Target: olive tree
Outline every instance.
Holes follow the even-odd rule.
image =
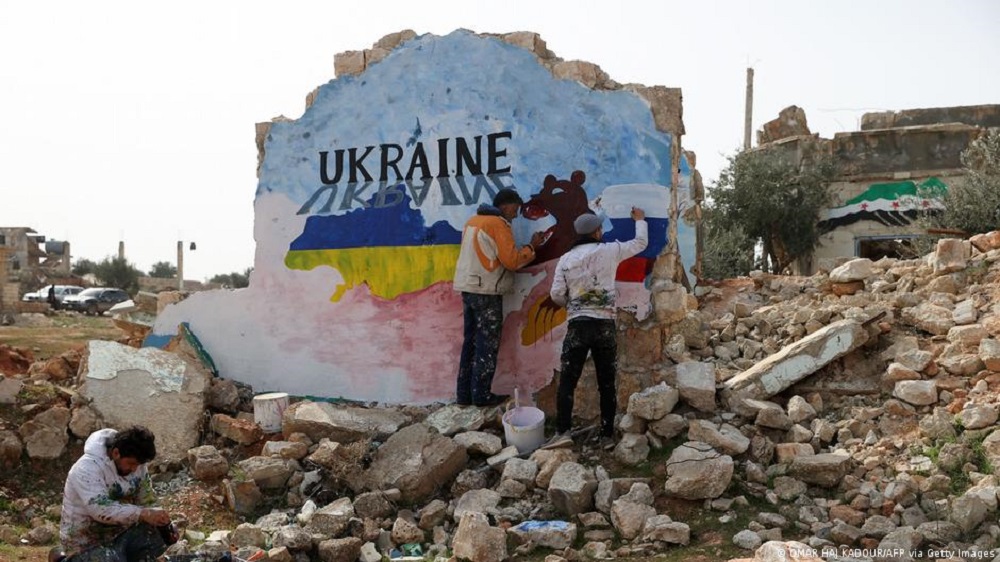
[[[773,273],[781,273],[798,258],[810,254],[817,244],[820,234],[817,227],[819,211],[830,202],[829,184],[835,174],[832,158],[820,152],[800,160],[772,148],[739,152],[729,157],[727,166],[721,171],[719,179],[707,194],[717,215],[718,229],[734,232],[741,231],[751,240],[761,244],[763,255]]]

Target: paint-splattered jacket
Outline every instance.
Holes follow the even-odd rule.
[[[512,272],[529,263],[534,257],[534,252],[530,245],[517,249],[510,224],[496,207],[484,204],[479,207],[477,214],[468,221],[463,230],[460,253],[457,261],[453,287],[457,291],[480,294],[505,294],[512,291],[514,278]]]
[[[626,242],[617,241],[608,243],[582,242],[560,257],[555,270],[550,296],[555,303],[567,307],[567,318],[571,320],[578,317],[588,317],[602,319],[614,319],[616,298],[615,277],[619,263],[643,251],[648,243],[648,227],[646,221],[640,220],[635,223],[636,234],[635,238]]]
[[[106,442],[117,433],[112,429],[102,429],[91,434],[85,443],[84,454],[70,469],[65,486],[61,517],[60,538],[63,548],[69,553],[75,553],[99,544],[107,544],[116,535],[128,526],[138,522],[143,506],[153,505],[155,498],[146,465],[142,465],[130,475],[123,477],[119,475],[106,447]]]

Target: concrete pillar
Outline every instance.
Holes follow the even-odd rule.
[[[183,241],[178,240],[177,245],[177,270],[178,290],[183,290],[184,286],[183,259]]]
[[[751,145],[752,119],[753,95],[753,87],[754,69],[748,67],[746,70],[746,88],[745,111],[744,140],[743,149],[746,150],[750,149]]]
[[[125,259],[125,244],[123,240],[119,240],[118,251],[118,258],[121,260]]]
[[[9,249],[3,246],[0,246],[0,313],[4,312],[5,295],[4,294],[7,285],[8,267],[8,261]]]

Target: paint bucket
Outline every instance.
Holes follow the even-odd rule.
[[[287,393],[279,392],[258,395],[253,398],[254,420],[262,429],[264,433],[277,433],[282,431],[282,416],[289,403],[289,397]]]
[[[543,411],[531,406],[520,406],[518,391],[515,387],[515,407],[506,411],[502,416],[502,420],[507,444],[515,446],[520,454],[525,454],[533,451],[542,445],[544,441],[544,427],[545,415]]]

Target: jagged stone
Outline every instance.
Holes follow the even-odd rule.
[[[956,420],[960,422],[964,428],[969,430],[985,428],[992,425],[997,422],[998,416],[998,410],[996,405],[972,405],[964,409],[956,415]]]
[[[262,451],[262,456],[270,456],[283,458],[293,460],[302,460],[308,453],[308,447],[305,443],[288,441],[269,441],[264,444]]]
[[[237,443],[243,445],[247,445],[255,443],[263,437],[263,431],[257,424],[250,420],[239,418],[234,418],[225,414],[220,413],[212,415],[210,426],[212,431]]]
[[[623,538],[629,540],[633,539],[639,535],[645,525],[646,520],[656,514],[656,510],[651,506],[630,501],[623,498],[619,498],[612,503],[611,512],[611,521],[613,525],[619,532]]]
[[[638,393],[633,394],[629,398],[627,413],[649,421],[659,420],[672,411],[679,398],[679,392],[674,388],[667,386],[664,382],[655,386],[649,387]]]
[[[837,486],[850,469],[850,456],[831,453],[824,453],[816,455],[795,457],[788,469],[788,475],[807,483],[829,488]]]
[[[80,439],[85,439],[92,433],[100,429],[102,425],[99,414],[92,408],[87,405],[81,405],[73,410],[68,427],[71,434]]]
[[[746,452],[750,445],[750,439],[745,436],[736,428],[728,424],[717,425],[705,420],[693,420],[689,423],[688,432],[688,438],[693,441],[700,441],[708,444],[717,450],[727,455],[736,456]]]
[[[716,377],[714,364],[701,362],[683,362],[676,365],[676,385],[680,398],[692,407],[703,412],[714,412],[716,408]]]
[[[562,512],[570,516],[590,510],[593,506],[595,492],[597,488],[597,482],[592,470],[572,461],[568,461],[561,464],[553,475],[548,487],[548,496],[553,505]]]
[[[810,404],[802,396],[796,395],[790,398],[787,405],[788,415],[793,423],[798,424],[806,422],[810,422],[816,417],[817,413],[814,407]]]
[[[538,465],[535,461],[526,459],[510,459],[505,465],[501,476],[501,480],[514,480],[520,482],[526,486],[533,487],[538,474]]]
[[[937,388],[934,381],[924,380],[915,381],[909,380],[896,382],[892,395],[908,403],[919,406],[933,404],[937,402],[938,398]]]
[[[954,325],[954,321],[952,317],[952,312],[947,308],[927,302],[915,306],[903,309],[901,316],[903,320],[920,329],[935,335],[945,335]]]
[[[330,537],[336,537],[344,533],[350,521],[356,515],[351,498],[341,498],[319,509],[312,515],[305,529],[311,533],[318,533]]]
[[[503,449],[503,443],[500,437],[489,433],[477,431],[467,431],[454,435],[453,440],[460,445],[466,448],[469,453],[485,456],[490,456],[495,455]]]
[[[648,438],[644,435],[630,434],[624,434],[615,447],[613,453],[614,457],[620,462],[627,465],[634,466],[644,462],[648,457],[650,450]]]
[[[251,523],[241,523],[233,532],[229,538],[229,543],[237,548],[251,546],[261,548],[265,547],[267,543],[267,536],[261,528]]]
[[[318,546],[318,551],[319,559],[323,562],[355,562],[359,557],[362,545],[361,539],[354,537],[348,537],[348,538],[332,539],[321,541]]]
[[[435,491],[456,476],[466,465],[468,458],[465,448],[424,424],[412,424],[393,434],[378,450],[366,476],[367,481],[372,489],[398,488],[406,501],[421,501],[430,497]]]
[[[222,488],[226,503],[230,510],[238,514],[247,515],[253,513],[263,498],[262,494],[256,483],[252,480],[242,481],[232,481],[227,479],[223,481]]]
[[[506,533],[501,529],[490,526],[485,515],[478,513],[468,513],[460,519],[453,541],[452,547],[455,557],[473,562],[501,562],[507,558]]]
[[[729,484],[734,470],[734,464],[731,457],[720,453],[705,443],[690,441],[675,449],[666,462],[667,479],[665,483],[665,490],[670,495],[686,499],[706,499],[715,498],[722,494]]]
[[[442,524],[447,516],[448,504],[440,499],[436,499],[431,501],[428,505],[421,509],[418,525],[422,530],[431,530]]]
[[[577,537],[578,532],[575,524],[563,521],[553,520],[551,521],[526,521],[508,529],[507,533],[515,537],[518,542],[523,544],[529,542],[540,547],[560,550],[572,547]]]
[[[647,541],[657,541],[672,544],[687,545],[690,541],[690,528],[687,524],[673,521],[666,515],[655,515],[647,519],[641,533],[642,540]]]
[[[480,489],[476,490],[471,490],[462,495],[457,501],[455,505],[454,519],[459,520],[464,515],[471,512],[487,514],[498,506],[502,498],[498,493],[490,489]]]
[[[778,443],[775,449],[777,462],[783,464],[792,462],[797,458],[804,456],[810,456],[815,454],[811,445],[807,443]]]
[[[62,455],[69,440],[67,430],[71,415],[70,410],[61,405],[57,405],[39,414],[19,427],[18,431],[30,458],[37,459],[55,459]]]
[[[285,459],[256,456],[241,461],[237,463],[241,471],[259,487],[265,489],[276,489],[283,488],[298,467],[296,462]]]
[[[760,537],[756,532],[749,530],[742,530],[734,535],[732,539],[734,545],[745,550],[755,550],[760,547],[763,542]]]
[[[941,274],[959,271],[966,269],[971,246],[968,242],[958,239],[943,239],[938,241],[932,260],[932,266],[935,273]]]
[[[227,379],[217,378],[213,378],[206,394],[206,399],[207,405],[214,409],[225,413],[234,414],[238,411],[240,403],[240,396],[238,387],[234,381]]]
[[[926,369],[933,359],[933,354],[928,351],[916,349],[911,349],[901,352],[895,356],[895,361],[905,367],[917,372],[921,372]]]
[[[433,412],[425,419],[424,423],[437,429],[442,435],[451,436],[461,432],[477,431],[485,422],[483,410],[475,407],[466,407],[455,405],[448,405]]]
[[[7,430],[0,430],[0,468],[11,469],[18,467],[20,465],[23,452],[23,445],[15,432]]]
[[[1000,341],[994,339],[989,338],[981,340],[979,347],[979,357],[989,371],[1000,372]]]
[[[11,377],[7,377],[0,373],[0,404],[15,404],[18,396],[24,386],[23,381]]]
[[[537,463],[539,470],[538,474],[535,480],[535,485],[539,488],[547,490],[552,477],[556,471],[564,462],[577,461],[577,454],[570,449],[558,449],[554,450],[535,450],[529,458]]]
[[[951,512],[949,518],[954,523],[965,533],[969,533],[981,524],[986,518],[989,512],[987,504],[981,498],[976,495],[964,494],[951,502]]]
[[[688,421],[682,416],[678,414],[668,414],[660,419],[649,423],[647,427],[653,433],[657,436],[667,440],[672,439],[683,432],[688,426]]]
[[[188,465],[192,478],[203,481],[217,480],[226,476],[229,470],[229,463],[216,448],[210,445],[196,447],[188,450],[187,455]]]
[[[864,258],[857,258],[849,261],[835,268],[830,272],[829,277],[832,282],[839,283],[846,283],[866,280],[874,275],[873,263],[870,259]]]
[[[302,401],[289,406],[283,413],[282,431],[286,439],[293,433],[303,433],[315,442],[320,442],[324,437],[339,443],[347,443],[367,439],[383,440],[397,433],[409,420],[407,416],[393,409],[362,408],[338,406],[323,402]]]
[[[373,519],[386,517],[394,512],[393,505],[384,492],[379,490],[358,494],[353,501],[353,508],[357,516],[363,518],[369,518]]]
[[[391,532],[391,537],[394,543],[401,544],[415,543],[419,544],[425,541],[425,533],[413,519],[411,513],[408,512],[400,514],[394,521]]]

